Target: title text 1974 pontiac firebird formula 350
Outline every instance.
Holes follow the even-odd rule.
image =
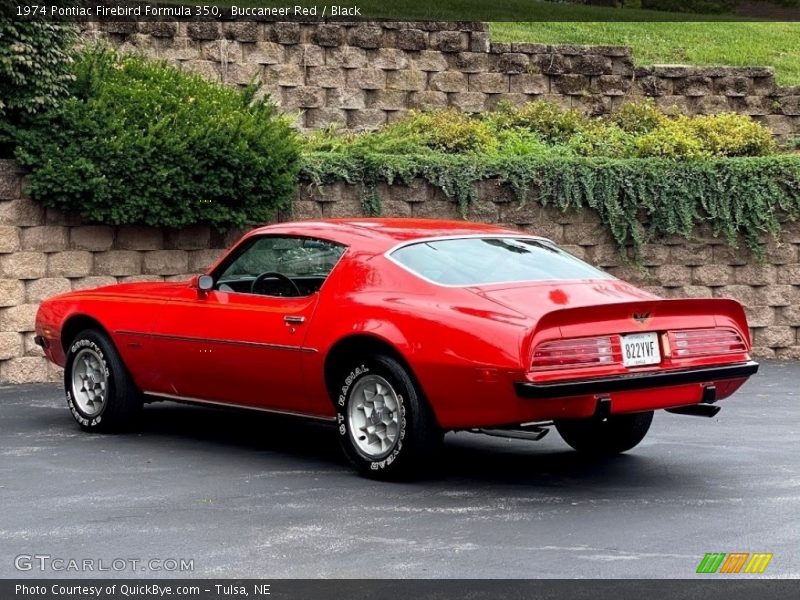
[[[488,225],[430,220],[350,219],[277,224],[250,231],[206,273],[187,282],[128,283],[63,294],[41,303],[36,322],[36,340],[51,361],[64,367],[67,403],[75,419],[87,431],[111,431],[129,426],[145,402],[167,399],[287,413],[335,422],[345,454],[362,473],[382,478],[410,474],[429,461],[447,430],[467,430],[537,440],[553,425],[567,443],[580,452],[610,455],[634,448],[646,435],[655,410],[710,417],[719,410],[715,403],[733,394],[759,367],[751,360],[749,331],[742,306],[730,299],[661,299],[590,266],[542,238]]]

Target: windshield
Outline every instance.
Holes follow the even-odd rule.
[[[437,284],[461,286],[489,284],[507,282],[588,279],[612,279],[613,277],[542,240],[526,238],[500,237],[486,237],[438,240],[415,243],[404,246],[391,253],[391,258],[410,271]]]

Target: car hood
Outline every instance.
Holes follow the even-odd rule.
[[[593,280],[528,282],[513,284],[501,284],[471,288],[475,293],[508,308],[535,319],[555,310],[645,300],[659,299],[659,297],[617,279],[595,279]]]
[[[189,284],[188,280],[177,282],[131,282],[104,286],[69,292],[64,295],[97,296],[142,297],[170,297],[182,289],[185,289]]]

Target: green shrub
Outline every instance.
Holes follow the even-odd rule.
[[[712,116],[698,116],[691,120],[697,135],[702,141],[704,147],[710,155],[719,156],[756,156],[770,154],[777,149],[771,132],[747,116],[731,113],[725,113]]]
[[[0,116],[14,121],[22,114],[34,114],[54,107],[66,94],[71,75],[69,70],[71,62],[70,50],[75,38],[75,28],[67,24],[60,24],[36,20],[20,20],[16,15],[17,7],[26,4],[20,0],[5,0],[0,7]]]
[[[542,101],[533,101],[517,107],[508,103],[501,103],[496,111],[483,117],[488,122],[496,129],[516,128],[529,130],[538,133],[545,142],[556,144],[567,142],[572,136],[586,127],[590,120],[574,109],[564,109],[554,103]]]
[[[329,129],[311,134],[304,143],[307,152],[336,152],[408,155],[427,153],[463,154],[472,153],[498,157],[557,155],[569,155],[617,158],[648,157],[683,159],[698,159],[716,156],[756,156],[772,154],[777,150],[769,130],[748,117],[729,113],[711,116],[690,117],[665,113],[651,100],[625,104],[609,117],[589,118],[572,109],[565,109],[551,102],[535,101],[519,106],[502,102],[496,111],[473,116],[452,110],[421,113],[413,112],[377,131],[356,134]]]
[[[618,126],[624,131],[635,134],[641,134],[649,132],[658,127],[663,125],[667,120],[667,116],[656,104],[652,99],[647,99],[639,102],[627,102],[611,115],[609,120]]]
[[[168,66],[132,56],[121,56],[98,49],[84,53],[75,64],[76,79],[71,88],[73,96],[17,133],[16,159],[31,172],[28,191],[32,198],[48,206],[79,213],[91,220],[112,224],[140,224],[177,227],[203,222],[221,228],[264,222],[290,202],[299,163],[298,143],[288,121],[276,115],[273,105],[253,97],[254,88],[243,92],[211,83]]]

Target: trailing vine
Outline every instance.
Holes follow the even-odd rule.
[[[530,198],[544,206],[554,206],[563,211],[593,209],[620,247],[632,246],[634,259],[638,256],[642,245],[663,236],[676,235],[692,240],[701,226],[710,226],[712,233],[734,248],[742,241],[757,256],[762,257],[765,237],[779,237],[783,220],[796,220],[800,215],[800,157],[791,155],[693,160],[599,158],[567,156],[483,156],[471,154],[424,153],[402,155],[336,151],[307,153],[299,176],[317,186],[340,181],[363,185],[362,204],[367,214],[379,214],[380,204],[376,187],[379,182],[406,185],[416,178],[422,178],[458,204],[463,214],[478,198],[476,182],[488,179],[499,179],[510,187],[521,204]]]

